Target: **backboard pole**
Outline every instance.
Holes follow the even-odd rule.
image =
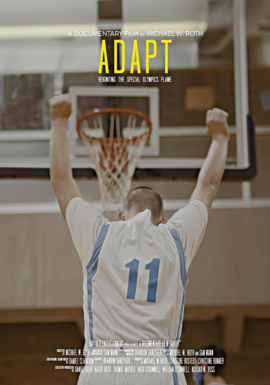
[[[246,0],[233,0],[233,19],[234,41],[234,70],[235,92],[236,114],[236,129],[237,163],[238,167],[247,167],[249,163],[247,129],[247,117],[249,108],[248,103],[248,82],[247,59],[246,27]]]

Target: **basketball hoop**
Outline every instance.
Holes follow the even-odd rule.
[[[104,211],[115,211],[122,205],[125,198],[131,187],[131,181],[137,164],[147,140],[149,139],[152,131],[152,124],[150,119],[144,114],[136,110],[120,108],[102,108],[88,112],[80,116],[77,121],[77,132],[80,139],[83,140],[88,150],[91,160],[95,167],[98,178],[102,204]],[[106,119],[107,124],[104,123]]]

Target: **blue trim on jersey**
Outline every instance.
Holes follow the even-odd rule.
[[[185,299],[185,291],[186,287],[184,287],[184,292],[183,292],[181,308],[180,313],[178,328],[177,332],[177,336],[176,341],[179,341],[182,330],[183,317],[184,313]]]
[[[173,370],[172,372],[174,385],[179,385],[178,377],[176,372],[175,370],[175,366],[171,359],[170,354],[169,346],[167,344],[165,347],[167,359],[170,365],[170,366]]]
[[[96,273],[97,272],[99,255],[109,228],[109,225],[104,225],[101,230],[95,244],[92,256],[86,268],[87,270],[87,280],[88,302],[89,324],[90,341],[94,342],[93,333],[93,323],[92,300],[92,280]]]
[[[174,240],[178,253],[179,256],[180,270],[181,279],[183,287],[183,292],[181,308],[179,318],[176,340],[178,341],[180,337],[182,326],[184,310],[185,298],[185,293],[187,282],[187,274],[186,270],[184,253],[181,241],[179,236],[177,232],[174,228],[168,228]]]

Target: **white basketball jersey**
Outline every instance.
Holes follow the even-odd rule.
[[[101,340],[120,340],[134,342],[149,340],[161,340],[168,341],[180,339],[182,325],[185,296],[185,291],[187,280],[184,253],[178,233],[174,228],[167,225],[154,226],[151,222],[151,210],[146,210],[127,222],[114,222],[103,225],[96,241],[92,255],[84,271],[84,306],[86,347],[91,346],[94,341]]]

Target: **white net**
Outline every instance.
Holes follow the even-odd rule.
[[[83,115],[78,121],[77,129],[80,137],[84,142],[88,149],[91,160],[95,167],[98,178],[102,204],[104,211],[115,211],[122,206],[125,198],[131,187],[131,182],[135,169],[144,147],[151,134],[151,122],[148,117],[136,111],[110,108],[112,109],[106,109],[96,110]],[[103,123],[105,119],[109,127],[105,131]]]

